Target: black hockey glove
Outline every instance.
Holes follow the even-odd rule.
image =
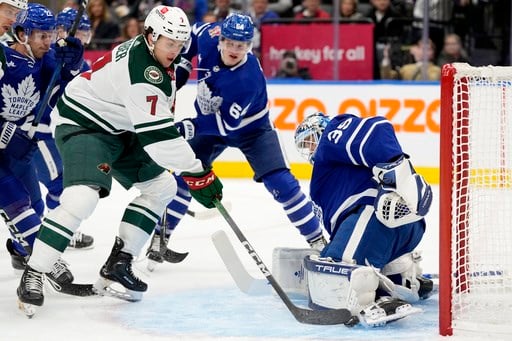
[[[6,154],[8,154],[14,158],[18,160],[23,161],[29,163],[32,159],[33,155],[37,148],[37,144],[35,140],[31,139],[28,135],[15,124],[11,122],[5,122],[2,127],[0,134],[0,150],[4,150]]]
[[[192,197],[205,207],[210,208],[216,207],[213,203],[214,199],[222,200],[222,191],[223,185],[211,169],[210,167],[200,173],[193,173],[185,172],[180,175],[188,185]]]

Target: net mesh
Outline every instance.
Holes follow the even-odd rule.
[[[512,327],[508,327],[512,308],[512,118],[512,68],[492,67],[459,67],[456,72],[454,81],[453,114],[453,138],[452,151],[453,155],[452,224],[452,311],[453,327],[478,328],[483,324],[491,324],[512,333]]]

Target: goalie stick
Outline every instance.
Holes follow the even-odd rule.
[[[222,204],[218,199],[214,199],[213,203],[236,235],[249,254],[255,262],[260,270],[286,306],[298,322],[307,324],[324,325],[330,325],[343,324],[350,325],[354,322],[351,312],[347,309],[325,310],[312,310],[299,307],[294,304],[286,294],[282,288],[277,282],[273,276],[239,228]]]
[[[259,279],[255,278],[248,273],[238,256],[225,231],[219,230],[212,234],[211,238],[216,249],[231,276],[240,290],[244,293],[250,295],[260,295],[269,292],[269,285],[267,281],[263,279]]]

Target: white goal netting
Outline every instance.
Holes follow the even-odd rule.
[[[453,92],[453,114],[452,151],[453,163],[452,212],[452,239],[451,243],[452,267],[452,325],[454,330],[460,329],[472,331],[489,330],[483,326],[488,324],[495,332],[512,333],[510,321],[512,310],[512,68],[500,67],[471,67],[466,64],[455,64],[456,71],[454,77]]]

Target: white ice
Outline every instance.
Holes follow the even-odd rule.
[[[226,230],[247,270],[255,277],[264,278],[221,216],[199,221],[187,215],[182,221],[170,242],[170,247],[177,251],[191,253],[181,264],[161,264],[152,274],[146,270],[145,248],[135,264],[135,271],[150,287],[139,303],[130,303],[107,297],[74,297],[46,291],[44,304],[30,320],[18,310],[16,290],[20,274],[14,274],[10,264],[10,258],[4,246],[0,247],[0,324],[0,340],[180,340],[440,340],[445,339],[438,336],[437,294],[418,305],[425,311],[380,328],[367,329],[361,326],[354,327],[305,325],[297,322],[270,288],[267,295],[249,296],[238,290],[211,242],[210,235],[220,229]],[[224,179],[224,200],[231,203],[231,214],[264,263],[270,268],[272,263],[272,251],[274,247],[307,247],[305,241],[287,220],[281,206],[274,201],[263,185],[247,180]],[[98,277],[99,269],[109,255],[126,204],[136,195],[135,191],[125,191],[115,183],[111,196],[101,200],[94,214],[82,224],[81,231],[95,237],[95,248],[88,250],[66,250],[64,257],[71,265],[77,283],[93,283]],[[436,196],[428,217],[428,228],[419,249],[423,250],[423,272],[436,274],[438,270],[438,211],[437,188],[434,188]],[[8,237],[7,228],[0,222],[0,235],[2,242]],[[205,209],[194,203],[191,208],[199,212]],[[307,192],[308,183],[302,180],[303,189]]]

